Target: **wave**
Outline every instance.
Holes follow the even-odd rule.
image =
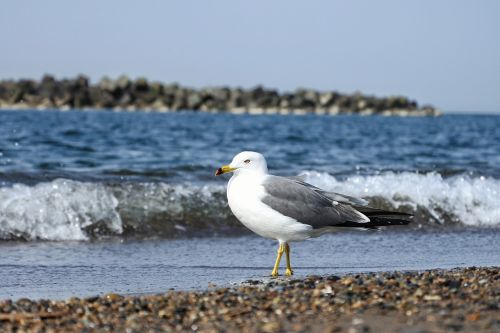
[[[0,239],[22,239],[31,240],[35,239],[52,240],[89,240],[88,229],[101,224],[112,233],[120,234],[123,230],[122,219],[117,210],[118,200],[103,184],[85,183],[60,179],[32,186],[17,184],[10,188],[0,188]]]
[[[368,176],[351,176],[341,181],[328,174],[311,171],[301,173],[307,182],[327,190],[339,192],[353,196],[368,198],[370,203],[375,206],[386,206],[396,208],[403,208],[407,211],[416,214],[416,218],[428,217],[434,222],[439,224],[454,223],[472,226],[491,226],[500,225],[500,206],[497,201],[500,196],[500,180],[482,176],[474,177],[464,174],[446,178],[439,174],[434,172],[423,174],[407,172],[398,173],[392,172]],[[419,221],[423,223],[430,221]]]
[[[0,239],[47,240],[90,240],[116,236],[125,237],[167,237],[200,236],[233,233],[241,233],[245,230],[233,216],[227,205],[224,185],[207,185],[152,183],[104,183],[86,182],[64,179],[58,179],[33,185],[16,184],[10,187],[0,188]],[[500,180],[486,177],[474,177],[464,174],[446,178],[436,173],[421,174],[408,172],[398,173],[389,172],[377,175],[365,176],[354,175],[341,180],[329,174],[310,171],[301,173],[305,180],[321,188],[367,199],[373,206],[415,213],[415,226],[449,225],[482,226],[500,226],[500,209],[497,204],[500,193]]]

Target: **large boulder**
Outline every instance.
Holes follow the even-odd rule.
[[[121,75],[116,81],[115,83],[117,87],[123,91],[127,91],[130,88],[131,84],[131,80],[125,75]]]
[[[42,78],[38,88],[38,92],[43,98],[47,98],[48,99],[53,100],[55,96],[57,93],[58,87],[58,83],[54,77],[46,74]]]
[[[320,106],[324,108],[328,108],[335,104],[335,101],[338,96],[339,95],[335,92],[324,92],[319,95],[319,102]]]
[[[105,76],[101,78],[101,79],[97,85],[97,86],[100,90],[108,92],[113,93],[118,86],[115,81],[106,76]]]
[[[92,100],[92,106],[96,108],[110,109],[114,108],[117,104],[117,102],[113,96],[111,90],[107,89],[102,89],[99,87],[91,87],[89,90],[90,99]]]

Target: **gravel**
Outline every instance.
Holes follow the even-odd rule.
[[[207,291],[196,292],[170,291],[164,294],[141,296],[126,296],[114,294],[82,299],[74,298],[62,301],[20,299],[16,301],[6,300],[0,302],[0,332],[160,332],[183,331],[218,332],[403,332],[411,333],[424,332],[500,332],[500,280],[499,267],[480,268],[472,267],[465,269],[375,273],[341,276],[309,276],[303,279],[276,279],[269,282],[248,281],[236,287],[226,288],[210,287]]]

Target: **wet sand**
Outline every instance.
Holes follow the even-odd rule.
[[[125,296],[114,294],[83,299],[73,298],[62,301],[20,299],[14,302],[9,300],[0,301],[0,331],[5,332],[98,332],[102,331],[119,332],[157,332],[180,331],[227,332],[286,332],[290,331],[329,332],[440,332],[460,331],[467,332],[500,332],[500,267],[478,268],[473,267],[451,270],[435,270],[419,272],[394,272],[359,274],[352,274],[344,276],[311,276],[300,279],[281,278],[265,282],[250,280],[234,288],[221,288],[213,287],[201,292],[170,291],[164,294],[141,296]]]

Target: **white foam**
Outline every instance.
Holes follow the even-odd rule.
[[[302,173],[307,182],[327,190],[343,193],[347,195],[362,197],[383,197],[396,207],[403,205],[410,205],[415,208],[424,207],[439,221],[444,222],[444,214],[452,214],[461,223],[471,226],[489,226],[500,225],[500,180],[486,177],[473,177],[466,175],[460,175],[448,178],[444,178],[436,173],[421,174],[406,172],[399,173],[389,172],[377,175],[365,176],[351,176],[344,180],[339,180],[329,174],[309,171]]]
[[[28,239],[59,240],[85,240],[89,238],[82,229],[98,222],[102,222],[112,231],[116,233],[122,233],[122,224],[120,216],[116,210],[118,203],[117,199],[103,185],[91,183],[82,183],[69,180],[58,179],[48,183],[41,183],[34,186],[30,186],[17,184],[10,188],[0,188],[0,234],[5,236],[12,235]]]
[[[233,226],[239,226],[227,206],[224,186],[214,184],[202,186],[187,184],[172,185],[163,183],[88,183],[62,179],[30,186],[18,184],[11,187],[0,188],[0,239],[17,237],[28,240],[86,240],[111,233],[118,235],[123,233],[153,236],[162,231],[168,236],[171,230],[184,231],[200,229],[216,231]],[[338,179],[329,174],[310,171],[302,173],[306,181],[324,189],[362,198],[382,198],[397,209],[400,205],[411,206],[415,212],[424,210],[443,223],[452,221],[471,226],[500,226],[500,180],[496,179],[463,175],[447,178],[435,173],[420,174],[407,172],[399,173],[386,173],[368,176],[351,176],[345,179]],[[424,223],[428,222],[424,215]]]
[[[164,228],[168,233],[172,222],[176,230],[184,230],[182,224],[188,219],[198,218],[203,224],[209,225],[217,221],[224,221],[230,213],[225,202],[225,196],[221,196],[225,187],[216,185],[195,186],[188,184],[173,185],[162,183],[120,183],[116,184],[88,183],[62,179],[52,181],[32,186],[17,184],[11,187],[0,188],[0,239],[20,238],[27,240],[86,240],[111,234],[120,235],[126,230],[131,233],[138,232],[153,237],[155,228]]]

